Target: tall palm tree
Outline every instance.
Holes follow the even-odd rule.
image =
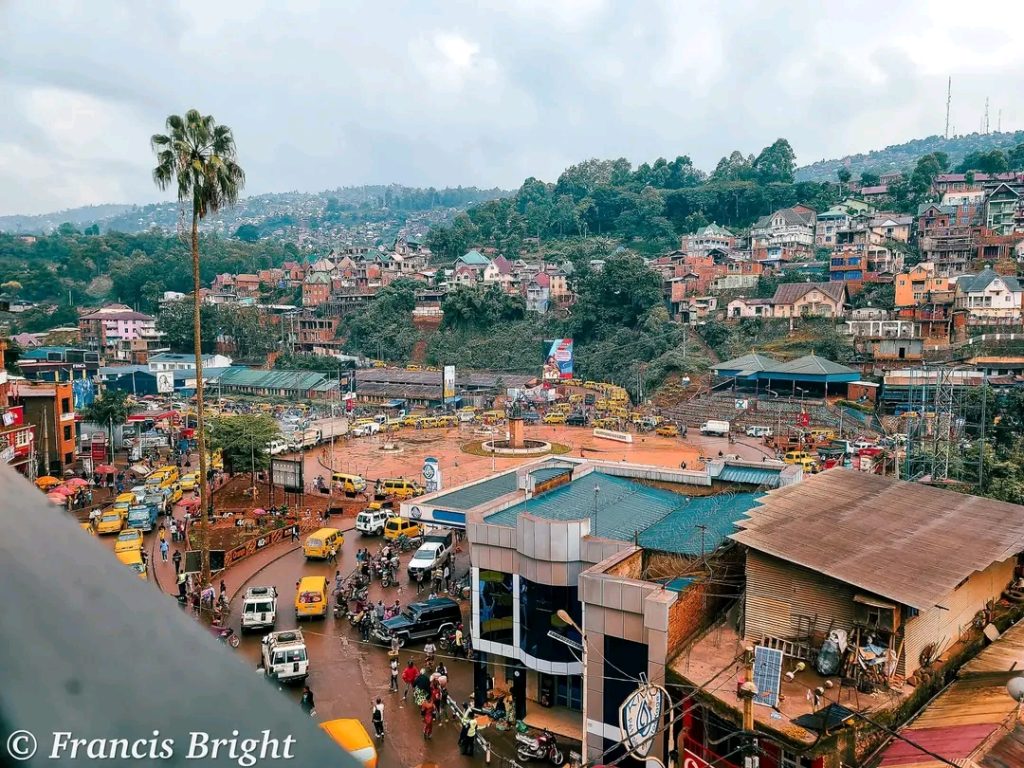
[[[199,530],[202,559],[201,581],[205,585],[210,579],[208,514],[210,507],[204,410],[200,312],[201,308],[201,281],[198,225],[201,219],[236,201],[245,179],[243,170],[236,161],[236,149],[232,131],[228,126],[218,125],[212,116],[190,109],[184,116],[172,115],[166,119],[167,134],[152,135],[151,146],[157,157],[157,164],[153,171],[154,181],[161,190],[176,185],[179,203],[191,205],[191,250],[193,281],[193,315],[196,376],[197,439],[199,456],[200,520]]]

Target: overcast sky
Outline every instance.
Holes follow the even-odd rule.
[[[1003,130],[1024,128],[1024,47],[1019,44],[1024,2],[991,3],[976,12],[961,2],[862,2],[850,3],[551,0],[372,2],[140,2],[0,0],[0,214],[36,213],[88,204],[169,199],[152,186],[149,135],[162,130],[166,115],[195,107],[233,128],[248,180],[246,194],[374,183],[516,187],[527,175],[553,181],[565,166],[588,157],[626,157],[635,163],[686,153],[707,170],[732,149],[754,152],[780,136],[790,139],[801,164],[943,132],[947,75],[953,75],[953,122],[959,132],[976,131],[989,95],[993,131],[1001,108]]]

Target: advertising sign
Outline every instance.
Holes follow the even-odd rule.
[[[303,463],[299,460],[291,460],[271,458],[271,480],[273,484],[283,487],[287,491],[300,492],[304,491]]]
[[[661,720],[663,705],[662,691],[656,687],[648,685],[641,685],[624,700],[619,710],[620,732],[628,754],[641,759],[645,759],[650,751]]]
[[[156,374],[156,386],[158,394],[169,394],[174,392],[174,379],[173,372],[169,371],[161,371]]]
[[[106,435],[102,433],[93,433],[91,437],[90,450],[90,455],[93,460],[97,462],[102,462],[106,460],[107,456],[107,450]]]
[[[543,378],[545,382],[555,382],[573,378],[573,339],[568,338],[545,340],[543,349],[544,357]]]
[[[422,472],[425,483],[425,493],[431,493],[442,490],[443,484],[441,470],[435,457],[425,457]]]
[[[443,390],[442,394],[444,403],[447,404],[453,401],[456,396],[455,373],[456,370],[454,365],[445,365],[443,368]]]

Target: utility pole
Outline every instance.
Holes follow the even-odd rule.
[[[944,137],[948,140],[950,129],[950,118],[951,96],[951,75],[948,79],[947,92],[946,117],[945,124],[945,130]]]
[[[989,99],[990,98],[986,97],[985,105],[984,120],[984,133],[989,135],[990,131],[989,104]]]
[[[754,681],[754,649],[748,646],[745,650],[744,659],[744,665],[745,669],[744,680],[740,687],[740,693],[743,703],[742,727],[744,744],[744,768],[759,768],[759,760],[756,734],[754,728],[754,698],[758,693],[757,687]]]
[[[48,424],[48,414],[47,409],[44,405],[43,410],[43,417],[42,421],[44,446],[43,459],[45,470],[43,474],[45,475],[49,475],[51,467],[50,460],[50,448]]]
[[[985,435],[986,429],[987,382],[983,382],[982,389],[982,397],[980,427],[979,452],[978,465],[978,491],[981,493],[984,479],[984,459],[986,444],[986,439]]]

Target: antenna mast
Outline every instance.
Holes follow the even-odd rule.
[[[990,98],[986,97],[984,119],[984,133],[989,135],[990,131],[989,108],[989,99]]]
[[[951,76],[948,78],[947,93],[946,117],[945,124],[945,130],[944,137],[948,140],[950,131],[950,117],[951,95]]]

